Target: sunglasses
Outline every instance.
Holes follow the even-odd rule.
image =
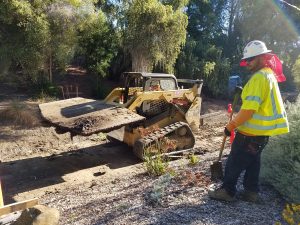
[[[245,60],[248,64],[252,62],[255,58],[255,57],[256,56],[252,57],[245,59]]]

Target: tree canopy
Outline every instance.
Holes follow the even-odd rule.
[[[52,77],[52,71],[64,71],[65,67],[80,58],[81,65],[100,77],[111,76],[117,76],[123,70],[172,72],[179,77],[198,79],[203,77],[207,90],[214,96],[222,95],[226,91],[228,78],[231,74],[238,74],[243,78],[248,73],[238,66],[244,46],[251,40],[258,39],[263,41],[284,61],[284,72],[289,80],[281,87],[288,89],[292,89],[298,63],[296,61],[300,54],[299,42],[300,20],[300,3],[296,0],[283,1],[279,0],[255,0],[251,1],[241,0],[111,0],[2,0],[0,6],[0,79],[11,74],[15,74],[23,80],[36,81],[39,75],[46,76],[51,83]]]
[[[187,22],[187,17],[182,9],[185,2],[179,1],[176,2],[175,6],[167,4],[165,5],[157,0],[134,0],[126,15],[127,21],[127,27],[125,35],[125,48],[127,48],[131,55],[132,61],[132,71],[146,71],[148,72],[152,70],[153,65],[160,63],[164,67],[166,71],[172,72],[175,62],[180,51],[180,47],[185,43]]]

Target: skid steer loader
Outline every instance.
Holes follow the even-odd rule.
[[[124,86],[116,88],[102,101],[82,98],[74,98],[46,103],[39,105],[43,118],[61,130],[69,131],[73,135],[89,135],[100,132],[108,132],[107,137],[110,141],[118,140],[127,144],[132,147],[134,152],[139,158],[143,159],[145,150],[152,146],[159,144],[161,149],[165,152],[190,148],[194,147],[195,141],[193,130],[199,129],[200,118],[201,100],[200,94],[201,92],[203,81],[199,80],[176,79],[175,75],[158,73],[127,72],[123,74],[124,82]],[[178,88],[180,83],[184,84],[188,83],[193,87],[187,88]],[[151,154],[157,154],[157,148],[151,148]]]

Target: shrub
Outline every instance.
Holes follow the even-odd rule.
[[[166,174],[164,175],[159,177],[159,179],[155,182],[151,191],[146,195],[146,199],[147,203],[153,206],[157,206],[162,205],[164,195],[167,188],[170,184],[172,179],[172,175],[168,174]]]
[[[299,89],[300,87],[300,56],[298,56],[298,58],[293,66],[292,71],[292,76],[294,77],[294,81],[298,87]]]
[[[286,204],[286,205],[282,213],[283,218],[286,223],[290,225],[299,225],[300,223],[300,205],[292,204]],[[278,222],[274,224],[277,225],[282,225],[282,223]]]
[[[289,121],[290,131],[288,134],[276,136],[271,138],[269,143],[265,149],[262,154],[262,165],[261,176],[263,180],[269,183],[273,186],[288,200],[295,203],[300,203],[300,191],[299,193],[300,180],[300,116],[299,112],[300,108],[300,98],[298,97],[297,101],[293,104],[288,103],[287,108],[287,112]]]
[[[47,101],[47,99],[49,100],[53,100],[59,95],[60,91],[58,87],[50,82],[49,82],[48,78],[42,75],[40,75],[35,82],[32,83],[30,88],[33,92],[33,96],[38,99],[41,99]]]
[[[152,175],[159,176],[169,171],[169,164],[167,158],[161,155],[161,154],[166,153],[175,149],[176,147],[176,140],[172,140],[166,137],[163,137],[155,142],[154,144],[151,144],[144,149],[144,160],[145,160],[144,164],[149,175]],[[146,129],[142,131],[144,135],[150,131]]]
[[[16,126],[32,127],[36,125],[38,123],[38,119],[29,107],[25,104],[18,101],[12,101],[7,108],[1,111],[0,112],[0,116],[1,120],[0,121],[3,123],[11,123]]]
[[[167,160],[165,160],[162,156],[158,155],[157,157],[153,157],[146,149],[144,156],[144,164],[149,175],[159,176],[165,174],[167,171],[169,165]]]

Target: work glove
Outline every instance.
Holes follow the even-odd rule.
[[[231,136],[231,133],[227,128],[226,126],[224,129],[224,134],[227,136]]]

